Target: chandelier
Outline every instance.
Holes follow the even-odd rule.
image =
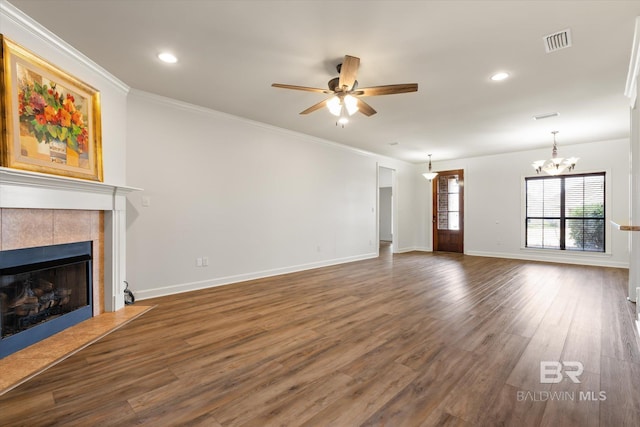
[[[580,158],[574,157],[566,158],[558,157],[557,148],[556,135],[560,131],[552,131],[553,137],[552,157],[548,160],[538,160],[533,162],[532,165],[538,174],[543,171],[550,175],[557,175],[574,170],[575,166],[579,159]]]
[[[429,154],[428,172],[427,173],[423,173],[424,178],[429,180],[430,181],[434,179],[438,174],[437,172],[432,172],[431,158],[431,154]]]

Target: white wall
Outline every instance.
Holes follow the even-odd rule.
[[[629,154],[631,170],[630,175],[630,206],[629,219],[631,224],[636,225],[640,224],[640,104],[640,28],[640,15],[636,18],[631,58],[625,88],[625,94],[630,100],[630,150]],[[630,248],[628,296],[630,300],[636,302],[636,324],[640,333],[640,297],[640,231],[629,232]],[[623,224],[625,218],[619,218]]]
[[[392,210],[393,210],[392,204],[393,200],[392,196],[393,190],[394,171],[391,169],[383,167],[378,167],[379,204],[379,240],[392,241],[393,237],[393,226],[392,222],[393,218]]]
[[[20,45],[46,60],[58,68],[90,85],[100,92],[101,102],[103,170],[104,182],[115,185],[125,185],[126,171],[126,123],[127,119],[126,102],[128,87],[110,74],[55,35],[13,6],[4,0],[0,0],[0,33]]]
[[[379,240],[392,241],[392,187],[381,187],[379,191]]]
[[[378,171],[378,185],[380,188],[391,187],[393,186],[393,170],[388,168],[382,167],[380,167]]]
[[[144,188],[144,192],[130,194],[128,210],[128,279],[138,298],[144,298],[377,256],[377,176],[378,164],[396,169],[401,187],[407,194],[401,208],[399,221],[404,222],[399,245],[408,249],[416,246],[414,218],[412,214],[402,217],[402,212],[413,212],[414,175],[418,166],[361,152],[334,143],[133,90],[129,96],[128,113],[127,179],[131,186]],[[195,260],[200,257],[209,257],[209,267],[198,267]],[[148,199],[150,206],[144,207],[142,201]]]
[[[629,140],[615,140],[559,147],[559,155],[580,157],[575,173],[606,171],[607,197],[606,254],[581,253],[564,251],[524,249],[524,211],[523,184],[525,176],[534,176],[535,172],[531,166],[533,160],[550,158],[551,148],[498,155],[469,158],[443,162],[433,162],[434,170],[465,169],[465,254],[476,255],[620,267],[628,267],[628,233],[619,232],[612,227],[608,220],[628,218],[629,206]],[[426,172],[426,165],[421,168]]]

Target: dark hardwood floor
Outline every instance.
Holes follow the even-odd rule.
[[[154,309],[22,385],[0,397],[0,426],[127,426],[131,425],[248,426],[359,426],[638,426],[640,422],[640,345],[633,321],[635,306],[626,301],[627,270],[539,263],[441,253],[382,254],[380,258],[138,302],[142,305],[156,304]],[[580,362],[585,367],[576,384],[566,375],[560,383],[541,383],[540,362]]]

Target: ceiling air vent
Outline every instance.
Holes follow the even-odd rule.
[[[546,53],[550,53],[559,50],[573,46],[572,45],[571,34],[570,29],[566,29],[543,37]]]
[[[547,113],[534,116],[533,117],[534,120],[540,120],[548,118],[560,116],[558,112],[549,112],[551,113]]]

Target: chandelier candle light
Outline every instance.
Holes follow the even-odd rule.
[[[424,178],[429,180],[430,181],[434,179],[438,174],[437,172],[432,172],[431,155],[430,153],[429,156],[428,171],[427,173],[423,173]]]
[[[566,158],[558,157],[557,150],[556,135],[560,131],[552,131],[553,137],[553,141],[552,158],[548,160],[542,160],[534,161],[532,165],[538,174],[543,171],[550,175],[559,175],[566,171],[569,172],[574,170],[575,166],[579,159],[580,158],[574,157]]]

